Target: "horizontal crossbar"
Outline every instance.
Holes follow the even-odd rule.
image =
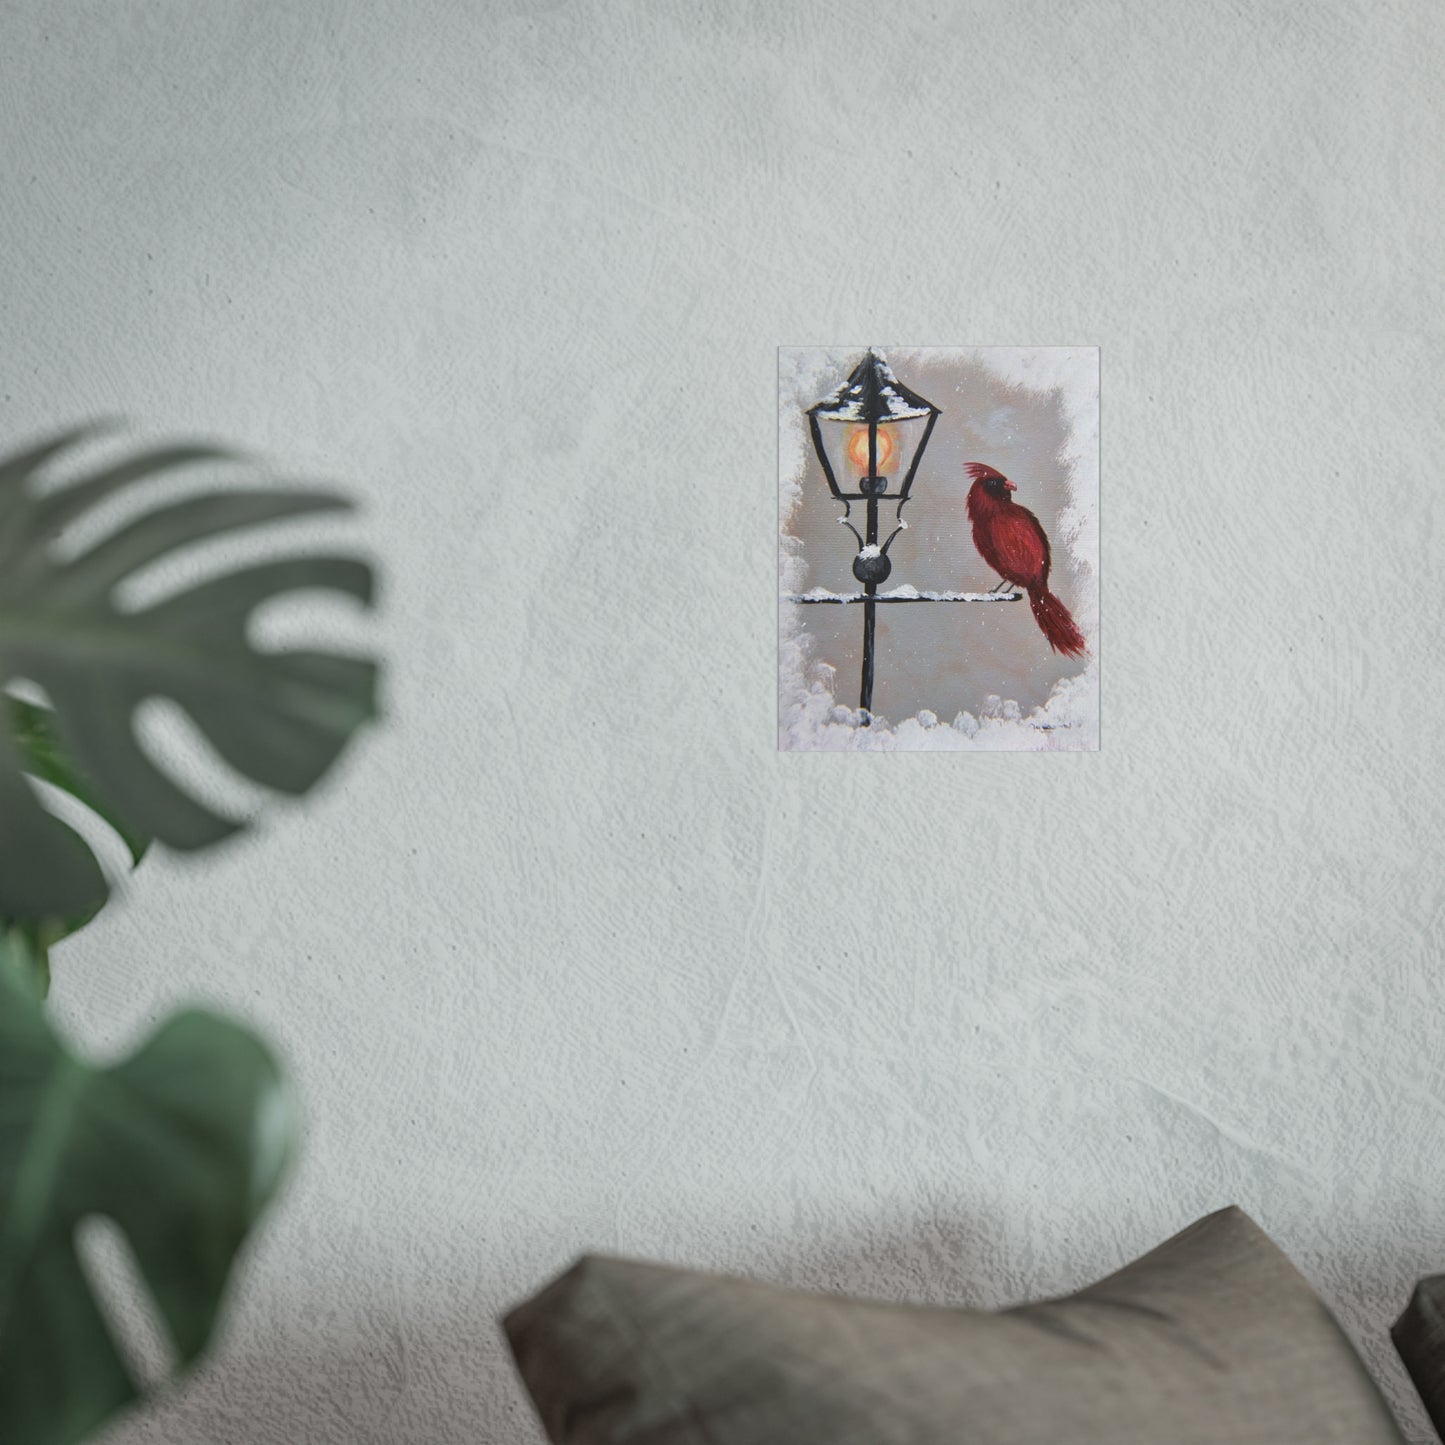
[[[833,593],[818,589],[811,593],[786,595],[784,599],[790,603],[815,605],[822,604],[844,605],[870,601],[883,604],[922,602],[1006,602],[1020,600],[1024,594],[1018,590],[980,593],[940,592],[919,592],[911,588],[906,592],[899,591],[877,595],[871,598],[863,592],[844,594]]]

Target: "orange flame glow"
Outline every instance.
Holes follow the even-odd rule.
[[[866,426],[853,431],[847,443],[847,457],[861,473],[867,473],[869,457],[869,434]],[[889,427],[880,425],[877,430],[876,461],[878,474],[883,474],[895,451],[895,443]]]

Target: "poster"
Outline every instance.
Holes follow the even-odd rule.
[[[1099,352],[1093,347],[856,348],[781,348],[779,354],[780,493],[779,746],[787,751],[1092,751],[1099,747]]]

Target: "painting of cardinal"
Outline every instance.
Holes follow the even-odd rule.
[[[1005,582],[1026,590],[1034,618],[1051,648],[1067,656],[1081,656],[1085,650],[1085,638],[1064,603],[1048,588],[1051,554],[1048,538],[1037,516],[1012,498],[1017,485],[994,468],[981,462],[967,462],[964,469],[973,482],[966,504],[975,544],[981,557]]]
[[[778,746],[787,751],[1090,752],[1100,748],[1100,352],[1094,346],[840,346],[779,349]]]

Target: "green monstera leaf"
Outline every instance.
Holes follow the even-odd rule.
[[[103,819],[124,842],[133,864],[139,864],[151,840],[135,831],[97,796],[92,785],[63,751],[52,710],[14,697],[0,697],[0,728],[5,727],[4,711],[8,710],[11,735],[20,751],[27,772],[70,795]],[[29,963],[42,995],[48,993],[50,976],[49,951],[54,944],[88,923],[100,906],[99,902],[79,913],[66,917],[34,918],[10,925],[27,946]]]
[[[133,828],[97,795],[93,786],[64,751],[53,710],[19,698],[7,697],[2,700],[8,709],[10,729],[22,755],[26,769],[32,776],[51,784],[81,802],[104,820],[123,841],[134,865],[141,861],[152,839]]]
[[[299,589],[321,589],[371,602],[373,571],[358,558],[326,554],[290,556],[215,575],[149,605],[128,608],[116,594],[123,585],[174,552],[239,529],[345,509],[349,501],[328,492],[270,487],[217,490],[156,505],[111,531],[77,556],[68,556],[56,540],[128,489],[186,465],[236,459],[215,447],[183,445],[147,450],[47,489],[43,469],[91,433],[77,429],[0,462],[0,691],[22,680],[43,689],[50,707],[19,715],[19,729],[0,726],[0,919],[44,924],[52,936],[95,911],[107,898],[108,884],[87,842],[40,803],[25,774],[43,778],[82,798],[116,826],[134,853],[151,837],[177,849],[202,849],[234,833],[240,825],[199,801],[148,755],[135,736],[135,712],[149,698],[177,702],[225,761],[254,782],[291,795],[303,794],[327,771],[356,729],[375,713],[376,665],[367,659],[314,650],[261,651],[247,638],[248,621],[261,604]]]
[[[0,1439],[18,1445],[73,1445],[139,1393],[76,1254],[76,1226],[88,1216],[107,1216],[121,1228],[173,1342],[179,1366],[192,1364],[211,1336],[231,1269],[248,1232],[278,1188],[294,1135],[294,1111],[271,1056],[253,1036],[233,1023],[199,1010],[174,1015],[133,1055],[107,1068],[95,1068],[75,1056],[53,1032],[25,979],[31,975],[14,934],[0,938]]]

